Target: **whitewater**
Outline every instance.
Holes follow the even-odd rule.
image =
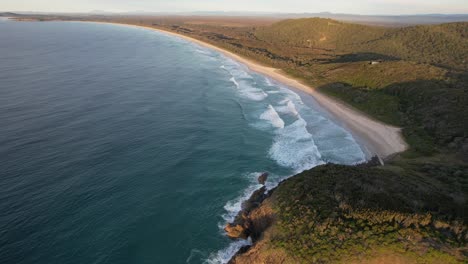
[[[246,120],[251,127],[273,134],[273,141],[267,155],[279,165],[290,169],[294,174],[286,175],[277,174],[271,172],[266,186],[268,191],[277,186],[279,182],[303,171],[325,163],[356,164],[365,161],[365,154],[356,143],[351,134],[336,124],[331,117],[318,106],[310,96],[302,93],[302,96],[308,98],[308,104],[304,103],[299,91],[293,91],[293,88],[287,87],[266,77],[251,71],[244,65],[215,52],[205,49],[204,56],[217,57],[222,63],[221,68],[229,74],[228,78],[239,95],[239,103],[243,109],[243,113],[248,112]],[[228,223],[232,222],[241,209],[242,203],[248,199],[254,191],[262,187],[257,182],[257,178],[264,172],[245,172],[244,177],[248,178],[251,183],[236,199],[227,202],[224,208],[226,212],[223,216],[223,221],[218,224],[220,233],[224,233],[224,226]],[[212,252],[204,262],[210,264],[218,264],[227,263],[240,248],[251,244],[250,237],[246,240],[241,239],[232,242],[229,246],[216,252]]]

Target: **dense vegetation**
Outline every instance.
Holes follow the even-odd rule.
[[[406,262],[425,263],[460,263],[466,260],[468,233],[465,213],[468,208],[468,204],[462,199],[468,190],[468,182],[464,175],[468,174],[468,167],[460,166],[455,169],[446,167],[442,164],[430,164],[420,171],[430,169],[434,177],[431,181],[421,181],[420,172],[409,170],[402,170],[397,173],[390,168],[382,167],[369,168],[326,165],[302,173],[281,184],[273,194],[275,202],[274,210],[278,218],[275,230],[270,236],[269,247],[285,249],[297,262],[311,263],[326,263],[334,261],[342,261],[344,256],[347,263],[354,261],[359,262],[388,254]]]
[[[409,60],[421,63],[426,63],[467,70],[468,46],[468,23],[455,23],[432,26],[418,26],[402,28],[389,28],[343,23],[327,19],[300,19],[283,21],[257,31],[256,36],[261,40],[286,46],[305,47],[333,50],[337,52],[348,52],[352,54],[361,53],[367,53],[380,54],[382,59],[389,58],[403,60]]]

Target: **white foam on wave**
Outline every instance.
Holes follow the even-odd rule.
[[[301,96],[297,93],[292,90],[289,89],[289,88],[282,86],[279,87],[281,93],[285,94],[288,98],[294,101],[299,104],[304,105],[304,101],[303,103]]]
[[[220,250],[216,253],[212,253],[209,257],[204,263],[209,264],[223,264],[228,263],[231,258],[243,247],[245,246],[252,245],[252,242],[250,238],[246,240],[236,240],[236,241],[229,244],[229,246],[224,249]]]
[[[281,92],[279,91],[267,91],[268,94],[278,94]]]
[[[200,49],[199,49],[194,50],[198,53],[206,55],[211,55],[211,53],[209,51]]]
[[[274,106],[269,105],[266,111],[264,112],[260,115],[260,119],[264,120],[269,121],[271,125],[277,128],[284,128],[285,123],[284,122],[273,107]]]
[[[239,88],[239,84],[235,78],[233,77],[231,77],[230,80],[233,84],[234,83],[237,88]]]
[[[273,126],[284,129],[277,129],[274,141],[269,151],[270,157],[282,166],[294,169],[294,174],[323,163],[320,158],[320,154],[311,135],[306,129],[307,122],[298,114],[298,120],[291,124],[285,127],[284,122],[279,116],[273,106],[269,105],[267,110],[260,116],[261,119],[268,120]],[[252,194],[262,186],[255,182],[261,173],[256,172],[247,174],[252,183],[246,188],[242,194],[233,200],[227,202],[224,208],[227,212],[222,216],[225,223],[219,223],[219,228],[222,233],[226,223],[233,222],[238,213],[242,208],[242,203],[251,197]],[[231,243],[225,248],[209,255],[208,259],[203,263],[212,264],[225,264],[244,246],[253,244],[250,238],[247,240],[237,240]],[[266,186],[268,191],[277,186],[280,181],[290,176],[276,177],[270,177]],[[288,103],[292,102],[288,100],[285,107],[288,107]]]
[[[255,87],[254,79],[236,63],[230,63],[228,60],[227,64],[221,66],[221,68],[227,71],[231,76],[230,81],[234,83],[238,89],[240,95],[253,101],[260,101],[266,99],[269,94],[279,94],[271,97],[271,102],[265,111],[259,115],[255,115],[255,119],[260,119],[266,121],[274,128],[275,134],[272,144],[268,153],[269,157],[281,166],[289,168],[293,170],[291,175],[269,177],[266,187],[270,190],[278,185],[279,182],[297,173],[323,163],[321,156],[312,136],[307,129],[307,123],[301,116],[298,109],[302,111],[303,103],[300,96],[296,93],[286,88],[280,86],[265,77],[265,83],[269,86],[276,86],[279,90],[268,90],[266,92],[259,88]],[[262,187],[256,182],[260,172],[245,174],[252,182],[239,196],[232,200],[227,202],[224,207],[225,212],[222,216],[224,222],[218,225],[220,232],[224,232],[224,225],[233,221],[242,208],[242,203],[251,197],[252,193]],[[227,263],[243,246],[251,245],[251,239],[246,240],[237,240],[231,243],[225,248],[211,254],[207,258],[204,263],[213,264]],[[294,116],[296,121],[286,126],[284,121],[277,112]],[[274,102],[278,96],[284,98],[278,103]],[[271,104],[275,104],[274,108]]]
[[[249,87],[250,88],[245,88],[240,91],[241,95],[246,98],[255,101],[261,101],[268,97],[268,93],[267,95],[263,90]]]
[[[276,107],[276,110],[281,113],[288,114],[290,114],[294,116],[298,116],[299,114],[294,103],[291,100],[287,99],[286,99],[282,101],[281,100],[280,104],[285,104],[287,105],[283,106]]]
[[[254,87],[256,83],[252,83],[250,82],[254,82],[248,78],[245,78],[240,81],[240,83],[239,83],[234,76],[230,80],[235,83],[237,87],[239,90],[240,95],[245,98],[254,101],[261,101],[268,97],[268,94],[266,93],[261,89]]]
[[[241,211],[243,202],[250,198],[250,197],[257,189],[261,188],[261,185],[252,183],[249,187],[247,187],[241,195],[233,200],[227,202],[224,208],[226,212],[226,213],[222,215],[223,219],[225,223],[220,223],[220,229],[223,229],[226,222],[227,223],[233,222],[239,211]],[[258,177],[262,174],[258,172],[254,172],[256,173],[249,173],[248,176],[252,181],[256,181]]]
[[[252,182],[244,191],[241,195],[230,201],[228,201],[224,207],[226,213],[222,215],[224,222],[222,223],[218,223],[218,227],[220,232],[224,233],[224,227],[226,223],[230,223],[234,221],[237,214],[241,211],[242,207],[242,203],[250,198],[253,193],[261,187],[261,185],[257,183],[257,178],[262,174],[259,172],[255,172],[251,173],[247,173],[245,176]],[[251,245],[253,243],[249,237],[247,240],[241,239],[235,241],[229,244],[227,247],[209,255],[209,257],[203,263],[210,264],[224,264],[228,262],[243,246]]]
[[[292,168],[297,173],[304,171],[318,165],[323,164],[320,153],[316,145],[312,136],[306,128],[307,124],[303,118],[299,116],[298,120],[278,131],[273,143],[269,151],[269,156],[280,165],[284,167]]]
[[[271,80],[270,79],[265,77],[265,79],[264,79],[267,85],[270,86],[274,86]]]
[[[239,94],[244,98],[254,101],[261,101],[268,97],[268,94],[261,89],[257,88],[257,84],[251,74],[246,71],[238,64],[231,61],[226,61],[227,63],[219,67],[223,69],[231,75],[229,80],[236,85],[239,91]]]

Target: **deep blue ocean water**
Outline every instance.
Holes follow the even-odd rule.
[[[311,98],[250,71],[244,66],[218,53],[177,38],[145,29],[124,26],[71,22],[16,22],[0,19],[0,263],[34,264],[45,263],[223,263],[246,241],[231,241],[223,235],[222,228],[239,210],[241,201],[257,188],[256,179],[260,172],[270,171],[269,187],[298,172],[325,162],[351,164],[364,160],[364,153],[350,134],[341,128],[316,106]]]

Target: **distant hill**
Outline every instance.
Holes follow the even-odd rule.
[[[286,18],[313,18],[311,17],[327,18],[342,21],[360,23],[368,24],[391,25],[397,26],[402,25],[431,24],[438,24],[456,22],[468,22],[468,14],[434,14],[412,15],[365,15],[343,14],[337,14],[326,12],[322,13],[315,13],[293,14],[283,14],[278,16]]]
[[[0,12],[0,17],[13,17],[20,16],[19,14],[10,12]]]
[[[286,19],[291,18],[295,19],[300,18],[314,18],[312,17],[327,18],[341,21],[370,24],[393,26],[424,24],[438,24],[456,22],[468,22],[468,14],[433,14],[411,15],[366,15],[344,14],[339,14],[327,12],[313,13],[285,13],[263,12],[235,12],[213,11],[183,12],[176,13],[166,12],[136,11],[132,12],[120,13],[117,14],[134,15],[172,15],[195,16],[230,16],[234,17],[238,16],[242,17],[246,16],[255,17],[273,17],[281,19]]]
[[[268,27],[260,28],[255,35],[260,39],[268,42],[291,46],[311,47],[335,50],[348,53],[369,52],[402,59],[460,69],[467,69],[468,47],[468,22],[464,22],[435,25],[426,25],[398,28],[391,28],[345,23],[329,19],[316,18],[285,20]]]

